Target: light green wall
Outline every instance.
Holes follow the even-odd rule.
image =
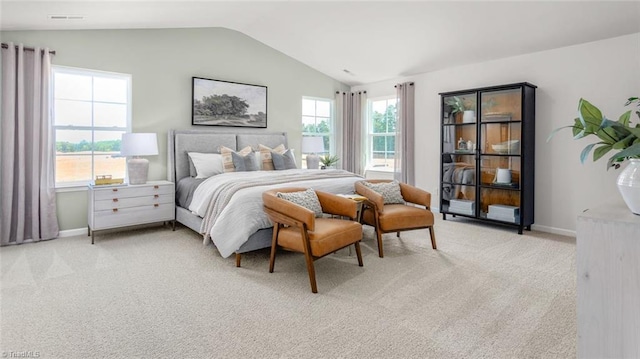
[[[204,129],[227,131],[283,131],[289,133],[289,146],[299,150],[301,141],[301,96],[333,98],[335,91],[349,90],[347,86],[239,32],[222,28],[198,28],[193,29],[113,30],[47,31],[10,31],[0,32],[1,42],[23,43],[27,46],[45,46],[56,51],[52,64],[132,74],[133,105],[132,128],[134,132],[158,132],[160,156],[150,157],[150,180],[166,179],[167,165],[167,133],[169,129],[186,129],[191,127],[191,80],[193,76],[268,86],[268,129],[256,129],[209,127]],[[58,217],[61,230],[87,227],[86,191],[58,193]]]

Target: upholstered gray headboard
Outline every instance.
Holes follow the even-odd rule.
[[[190,170],[188,152],[217,153],[220,145],[236,150],[249,146],[257,150],[259,144],[271,147],[275,147],[281,144],[288,146],[286,133],[280,132],[248,133],[234,133],[214,131],[192,130],[170,130],[168,134],[168,180],[176,183],[181,179],[190,175]]]

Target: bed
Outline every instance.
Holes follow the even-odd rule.
[[[333,193],[353,193],[353,183],[363,178],[352,173],[341,170],[309,170],[291,169],[279,171],[258,171],[225,173],[198,180],[193,177],[193,165],[189,159],[188,152],[217,153],[220,146],[225,146],[235,151],[250,146],[255,149],[262,145],[274,148],[282,144],[288,148],[287,135],[281,132],[240,133],[194,130],[170,130],[168,136],[168,179],[176,184],[176,221],[201,234],[206,245],[212,241],[220,253],[225,258],[235,254],[237,266],[240,266],[241,254],[251,251],[271,246],[272,225],[262,208],[261,194],[268,189],[291,186],[308,187]]]

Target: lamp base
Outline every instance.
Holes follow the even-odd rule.
[[[307,155],[306,159],[306,163],[307,169],[318,169],[319,165],[319,156],[315,155]]]
[[[132,158],[127,161],[127,167],[129,182],[129,184],[146,184],[148,176],[149,160],[142,158]]]

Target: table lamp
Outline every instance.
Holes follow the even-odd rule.
[[[325,151],[324,146],[324,141],[323,137],[317,136],[306,136],[302,138],[302,144],[301,153],[307,153],[306,160],[307,169],[318,169],[319,165],[319,158],[316,153],[322,153]]]
[[[129,181],[129,184],[143,184],[147,183],[149,162],[146,158],[140,158],[140,156],[147,156],[158,155],[157,137],[156,133],[126,133],[122,135],[120,156],[130,157],[127,162],[127,169]]]

